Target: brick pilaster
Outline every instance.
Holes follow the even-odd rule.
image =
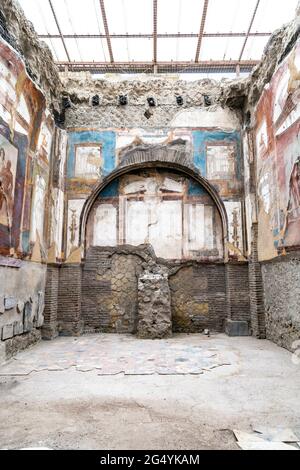
[[[72,335],[76,336],[80,335],[82,331],[81,310],[81,289],[82,269],[81,264],[77,264],[65,264],[61,265],[60,274],[58,296],[58,314],[59,332],[63,335]]]
[[[58,334],[57,308],[58,302],[58,296],[59,276],[60,266],[56,264],[48,264],[47,269],[45,295],[44,323],[42,329],[42,335],[43,339],[51,339],[55,338]]]
[[[258,226],[256,222],[252,226],[252,234],[251,255],[249,265],[249,277],[250,299],[251,325],[253,335],[262,339],[266,337],[265,314],[264,301],[263,282],[261,266],[258,260],[257,238],[258,234]]]
[[[248,263],[242,262],[228,262],[226,265],[226,281],[227,313],[227,319],[237,321],[247,321],[250,325],[250,309],[249,286],[248,267]]]

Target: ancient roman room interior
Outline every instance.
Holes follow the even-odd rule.
[[[0,430],[0,448],[110,449],[300,449],[300,286],[300,5],[297,0],[93,0],[1,0],[0,15],[0,421],[7,423]]]

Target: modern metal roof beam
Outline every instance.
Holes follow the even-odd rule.
[[[239,58],[239,60],[241,60],[247,43],[250,33],[255,17],[260,3],[260,0],[257,0],[257,1],[253,14],[251,18],[250,24],[245,38],[242,48]]]
[[[156,38],[196,38],[200,35],[197,33],[158,33]],[[149,33],[145,34],[142,33],[138,34],[110,34],[110,39],[118,39],[135,38],[139,39],[144,38],[150,39],[153,38],[153,34]],[[245,32],[227,32],[222,33],[204,33],[202,37],[246,37],[247,33]],[[72,39],[76,38],[81,39],[100,38],[105,39],[107,35],[103,34],[65,34],[63,38],[67,39],[71,38]],[[256,36],[261,37],[267,37],[271,36],[272,32],[249,32],[248,37]],[[45,39],[51,39],[60,38],[60,34],[40,34],[38,38]]]
[[[64,49],[69,62],[71,61],[67,48],[65,43],[64,36],[61,31],[61,30],[56,14],[51,0],[48,0],[57,28],[59,32],[59,36],[57,37],[60,37],[63,44]]]
[[[105,33],[105,35],[107,43],[110,59],[110,62],[113,63],[114,61],[113,53],[112,51],[111,40],[109,32],[108,24],[106,14],[104,2],[104,0],[99,0],[100,4],[101,11],[102,17]]]
[[[186,62],[157,62],[157,72],[171,72],[176,73],[189,72],[215,71],[213,72],[224,71],[235,72],[237,66],[239,66],[241,71],[251,71],[252,68],[259,63],[259,61],[247,60],[240,61],[228,60],[226,61],[212,61]],[[116,62],[112,63],[106,62],[56,62],[60,70],[64,70],[66,66],[72,71],[86,71],[106,73],[112,72],[116,72],[120,73],[124,72],[129,73],[134,72],[138,73],[143,72],[153,72],[153,61],[147,62]]]
[[[153,0],[153,56],[154,72],[155,70],[155,69],[157,61],[157,0]]]
[[[204,32],[205,24],[207,13],[208,6],[209,0],[204,0],[203,10],[202,15],[201,21],[199,34],[198,36],[198,40],[195,58],[195,62],[198,62],[199,60],[201,46]]]

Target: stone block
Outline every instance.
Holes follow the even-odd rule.
[[[6,361],[6,347],[5,342],[1,341],[1,338],[0,341],[0,365]]]
[[[225,331],[228,336],[249,336],[249,331],[248,322],[246,321],[240,321],[228,319],[226,321]]]
[[[47,340],[51,340],[55,338],[59,335],[57,325],[56,323],[51,325],[46,325],[44,324],[41,331],[42,333],[42,339]]]
[[[37,329],[38,328],[42,327],[44,323],[44,315],[39,314],[38,317],[36,325]]]
[[[32,303],[30,302],[26,302],[25,305],[23,317],[24,332],[28,332],[32,330],[33,326],[32,311]]]
[[[5,325],[2,329],[2,340],[5,340],[13,337],[14,333],[14,325],[12,324],[8,324],[10,325]]]
[[[20,322],[16,321],[15,323],[14,321],[14,336],[18,335],[23,334],[24,329],[23,328],[23,324],[20,320]]]
[[[19,301],[17,305],[17,312],[21,314],[22,312],[23,314],[24,307],[25,305],[23,301]]]
[[[5,307],[4,300],[4,296],[0,296],[0,314],[6,313],[5,312]]]
[[[10,310],[16,307],[17,303],[17,302],[16,298],[12,296],[7,296],[9,297],[5,297],[4,302],[5,310]]]

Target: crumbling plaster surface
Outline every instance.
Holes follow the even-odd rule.
[[[144,75],[139,75],[133,79],[123,80],[119,77],[108,77],[104,79],[93,79],[89,72],[64,72],[60,74],[65,88],[68,92],[71,102],[71,107],[66,110],[66,127],[78,127],[86,125],[100,127],[164,127],[169,126],[173,127],[194,126],[230,128],[238,129],[241,125],[241,114],[236,108],[240,105],[239,100],[246,95],[245,86],[247,82],[243,79],[236,81],[225,80],[220,82],[214,80],[206,79],[190,82],[178,80],[176,76],[164,78],[158,75],[151,77]],[[100,106],[91,106],[91,97],[97,93],[100,98]],[[128,104],[124,106],[118,104],[118,97],[123,94],[127,95]],[[156,107],[148,107],[147,97],[153,97],[156,102]],[[184,102],[182,106],[176,105],[176,99],[179,95],[183,97]],[[151,114],[149,118],[144,115],[147,109]],[[228,109],[227,101],[229,98],[232,109]],[[233,86],[235,93],[231,92]]]
[[[30,300],[31,297],[34,302],[37,302],[38,291],[44,291],[45,286],[46,266],[38,263],[22,261],[22,264],[20,268],[4,267],[0,266],[0,285],[1,287],[0,296],[13,296],[17,303],[22,302],[24,303]],[[8,322],[12,322],[21,319],[16,307],[11,309],[2,314],[0,312],[0,328]]]
[[[82,317],[85,332],[103,332],[134,333],[139,330],[139,307],[141,306],[141,313],[142,323],[145,316],[149,315],[144,312],[147,303],[151,311],[156,309],[155,302],[155,291],[152,296],[144,293],[153,290],[150,286],[144,287],[138,280],[149,273],[160,275],[159,279],[156,287],[155,278],[152,286],[158,295],[159,319],[157,327],[158,332],[169,334],[171,325],[168,320],[172,311],[172,323],[173,331],[190,332],[198,332],[206,328],[216,331],[222,331],[226,310],[225,278],[224,267],[223,263],[206,265],[192,260],[180,260],[172,261],[156,257],[151,245],[141,245],[137,247],[126,245],[116,247],[90,247],[87,251],[85,262],[83,266],[82,285]],[[146,338],[145,330],[150,331],[148,323],[144,329],[140,328],[141,336]],[[161,302],[163,292],[166,303]]]
[[[250,108],[256,105],[262,93],[265,86],[270,82],[275,71],[278,66],[291,50],[299,37],[300,31],[300,2],[296,11],[296,18],[288,24],[283,26],[274,32],[270,38],[265,48],[261,61],[254,69],[251,75],[249,83],[249,88],[247,96],[247,107]]]
[[[0,266],[0,361],[15,354],[20,350],[36,342],[40,339],[40,332],[36,329],[41,327],[44,319],[43,314],[46,271],[46,266],[37,263],[22,261],[20,268]]]
[[[4,24],[0,24],[0,30],[4,37],[22,56],[25,62],[28,73],[31,77],[42,89],[46,96],[48,107],[52,104],[57,108],[59,108],[63,89],[58,70],[56,66],[51,52],[46,43],[40,40],[31,22],[27,20],[21,8],[17,2],[13,0],[1,0],[1,15],[4,19]]]

